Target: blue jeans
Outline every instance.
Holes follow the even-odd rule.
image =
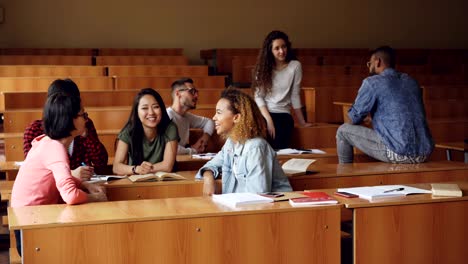
[[[353,147],[356,147],[366,154],[380,161],[391,163],[420,163],[427,160],[427,156],[412,156],[400,155],[387,148],[375,131],[366,127],[358,125],[353,125],[345,123],[338,128],[336,136],[337,147],[337,151],[339,163],[352,163],[354,158]]]

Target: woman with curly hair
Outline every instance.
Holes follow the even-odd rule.
[[[284,32],[278,31],[273,31],[268,34],[263,43],[262,48],[257,58],[257,62],[255,67],[252,86],[254,93],[256,102],[263,116],[266,120],[270,143],[274,149],[288,148],[294,125],[294,121],[291,115],[291,106],[293,107],[296,118],[300,125],[304,127],[312,126],[306,122],[303,115],[300,94],[302,75],[302,70],[301,63],[295,59],[288,36]]]
[[[170,120],[164,103],[159,93],[151,88],[143,88],[135,97],[130,116],[127,123],[118,136],[118,141],[113,166],[113,172],[118,175],[144,174],[162,171],[172,171],[176,160],[177,149],[179,138],[176,125]]]
[[[214,179],[218,177],[222,174],[222,193],[249,192],[256,193],[260,192],[281,191],[290,191],[292,190],[288,180],[280,166],[276,158],[276,153],[264,138],[266,135],[266,127],[265,122],[254,100],[249,96],[243,93],[238,90],[229,88],[222,92],[221,97],[216,106],[216,113],[213,118],[217,134],[227,139],[221,151],[211,160],[202,167],[197,174],[197,178],[203,178],[204,182],[203,192],[205,196],[215,193],[215,186]]]

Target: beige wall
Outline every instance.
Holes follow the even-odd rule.
[[[182,47],[193,62],[199,62],[199,49],[219,47],[259,47],[265,35],[272,29],[281,29],[288,33],[295,47],[373,47],[383,44],[389,44],[396,47],[439,48],[468,48],[468,17],[465,13],[468,9],[468,1],[461,0],[289,0],[131,0],[0,0],[0,6],[5,7],[5,21],[0,26],[0,47],[130,47],[135,48],[158,47]]]

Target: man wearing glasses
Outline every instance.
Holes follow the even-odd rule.
[[[426,161],[435,146],[426,121],[425,112],[420,88],[417,82],[406,74],[395,71],[395,54],[393,49],[387,46],[383,46],[373,51],[370,60],[367,64],[371,76],[364,80],[359,90],[354,103],[347,114],[353,124],[344,124],[340,126],[336,134],[338,158],[340,163],[353,163],[353,147],[356,147],[368,155],[383,162],[398,163],[420,163]],[[368,114],[372,119],[373,129],[358,125],[367,122]]]
[[[70,167],[73,176],[87,181],[95,172],[95,169],[97,173],[104,173],[107,165],[108,158],[108,154],[104,146],[99,139],[94,125],[91,119],[88,118],[88,114],[82,110],[78,116],[82,116],[86,121],[86,131],[84,135],[75,137],[69,147],[68,151],[69,155]],[[48,93],[48,97],[56,93],[63,93],[71,96],[80,97],[80,93],[78,87],[72,80],[68,79],[63,80],[57,79],[49,85]],[[44,134],[44,130],[42,124],[42,120],[35,120],[25,129],[23,141],[23,146],[24,156],[26,157],[31,147],[31,142],[38,136]]]
[[[195,87],[191,78],[182,78],[172,83],[172,96],[173,102],[172,106],[167,108],[167,112],[172,121],[176,123],[180,139],[178,147],[178,154],[184,154],[201,153],[205,152],[208,141],[214,130],[214,124],[211,119],[189,113],[188,110],[195,109],[198,99],[198,91]],[[203,135],[199,138],[195,144],[189,145],[189,138],[190,128],[198,128],[203,129]]]

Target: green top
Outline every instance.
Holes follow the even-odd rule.
[[[142,142],[143,146],[143,160],[154,164],[163,160],[166,143],[174,140],[179,141],[179,137],[176,125],[171,121],[168,126],[164,134],[158,134],[155,139],[151,142],[149,141],[143,136]],[[132,149],[131,144],[131,138],[127,128],[125,128],[119,133],[118,138],[129,145],[129,150],[128,155],[129,165],[141,165],[139,164],[133,164],[130,151]]]

